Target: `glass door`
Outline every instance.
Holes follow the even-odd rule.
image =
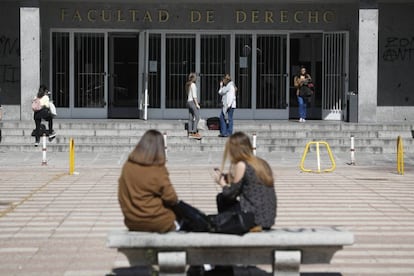
[[[257,68],[256,73],[256,114],[262,118],[287,119],[289,115],[288,112],[287,82],[288,84],[287,63],[287,35],[270,34],[268,35],[257,35],[255,54],[256,54],[256,64]]]
[[[345,101],[346,93],[344,92],[348,90],[348,33],[344,32],[323,33],[323,62],[322,66],[323,74],[322,105],[322,118],[325,120],[342,120],[343,116],[343,108]]]
[[[230,73],[230,35],[221,35],[208,34],[200,36],[200,59],[199,71],[200,95],[201,105],[203,109],[211,108],[216,109],[220,109],[221,105],[221,98],[218,94],[218,90],[220,81],[226,73]]]
[[[118,34],[111,33],[109,36],[109,55],[108,94],[108,118],[139,118],[138,97],[138,67],[139,61],[138,57],[139,49],[139,34],[118,33]]]
[[[73,107],[72,118],[80,116],[84,118],[107,118],[106,83],[105,56],[106,52],[105,33],[74,33],[74,64],[73,103]]]
[[[185,85],[189,72],[195,72],[195,35],[189,34],[166,34],[166,86],[165,107],[169,109],[186,108],[187,96],[185,89]]]

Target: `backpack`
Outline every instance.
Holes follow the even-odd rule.
[[[32,102],[32,109],[33,111],[37,111],[41,110],[42,106],[41,107],[40,99],[37,97],[33,99]]]

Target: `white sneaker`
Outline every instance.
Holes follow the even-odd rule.
[[[307,121],[304,119],[302,119],[303,124],[305,122]]]
[[[299,122],[303,122],[303,119],[301,118],[300,117]]]

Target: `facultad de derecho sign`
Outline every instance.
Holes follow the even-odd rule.
[[[174,15],[168,10],[164,9],[150,10],[128,9],[90,9],[86,10],[78,9],[60,8],[60,22],[79,22],[100,23],[136,23],[134,22],[149,23],[172,24],[181,16]],[[327,24],[335,22],[335,12],[331,10],[296,10],[292,11],[288,10],[251,10],[237,9],[232,11],[232,16],[226,16],[233,19],[233,23],[240,24],[281,24],[285,23],[308,24]],[[186,11],[185,19],[187,23],[194,24],[200,23],[207,24],[213,24],[217,22],[217,18],[223,16],[218,14],[215,10],[193,10]]]

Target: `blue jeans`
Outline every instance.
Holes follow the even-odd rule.
[[[228,120],[228,124],[226,121],[226,117],[222,110],[220,116],[220,135],[224,136],[228,136],[232,135],[233,131],[233,118],[234,108],[230,108],[227,113]]]
[[[305,119],[306,119],[307,107],[306,101],[305,101],[303,97],[297,96],[299,108],[299,117]]]

